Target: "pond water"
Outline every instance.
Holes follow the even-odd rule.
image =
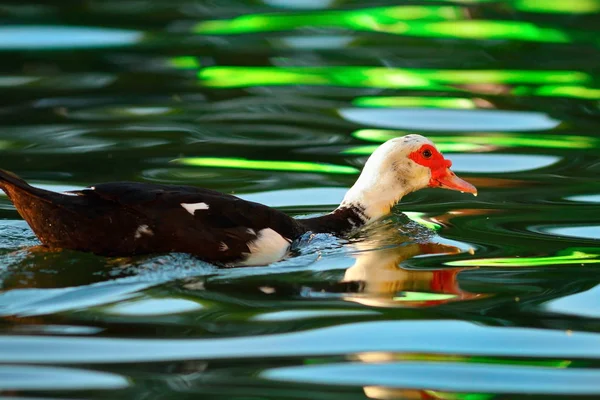
[[[389,138],[415,132],[430,137],[454,164],[454,169],[479,188],[479,197],[429,188],[405,197],[392,214],[347,242],[327,235],[304,236],[292,257],[268,267],[221,269],[183,254],[108,259],[71,251],[45,251],[6,197],[0,196],[0,393],[4,398],[217,399],[449,399],[566,398],[600,396],[600,169],[600,1],[464,0],[449,1],[285,0],[93,0],[69,3],[58,1],[0,3],[0,167],[16,172],[34,184],[59,191],[106,181],[128,180],[196,185],[231,193],[299,215],[327,213],[338,204],[373,148]]]

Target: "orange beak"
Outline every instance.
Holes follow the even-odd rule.
[[[434,171],[437,173],[432,173],[432,177],[430,181],[430,186],[434,187],[438,187],[446,189],[469,193],[477,195],[477,191],[476,187],[471,184],[460,178],[453,172],[448,168],[443,168],[443,170]]]

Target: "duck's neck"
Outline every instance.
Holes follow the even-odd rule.
[[[367,175],[363,172],[357,181],[347,193],[339,207],[329,214],[318,217],[301,220],[312,232],[324,232],[338,234],[353,230],[389,214],[393,206],[406,194],[412,192],[414,188],[407,186],[407,181],[399,180],[393,175]]]

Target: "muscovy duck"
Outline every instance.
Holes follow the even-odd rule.
[[[11,172],[0,170],[0,186],[39,239],[46,247],[79,250],[106,256],[128,256],[142,254],[177,252],[189,253],[203,260],[225,266],[265,265],[284,258],[290,247],[291,242],[307,232],[342,235],[390,213],[392,207],[406,194],[427,187],[437,187],[477,194],[476,188],[458,177],[450,170],[451,162],[445,159],[430,140],[420,135],[409,135],[386,141],[369,157],[357,181],[347,193],[339,207],[327,215],[303,219],[295,219],[276,209],[215,191],[196,187],[132,182],[102,183],[81,190],[59,193],[32,187]]]

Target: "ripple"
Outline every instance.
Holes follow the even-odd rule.
[[[600,194],[592,194],[590,195],[580,195],[565,197],[567,198],[564,199],[578,202],[593,203],[600,203]]]
[[[354,41],[355,37],[350,35],[346,36],[318,35],[309,37],[303,36],[289,36],[276,39],[276,43],[285,48],[304,49],[316,50],[335,49],[341,49],[349,47]]]
[[[115,302],[133,297],[137,291],[144,289],[149,285],[142,283],[112,283],[77,287],[50,289],[21,289],[8,291],[0,294],[0,315],[18,315],[22,316],[43,315],[96,306]]]
[[[578,316],[584,318],[600,318],[600,310],[597,305],[600,301],[600,284],[590,289],[583,292],[563,297],[559,299],[551,301],[543,305],[543,309],[555,313],[559,313]]]
[[[0,367],[0,390],[96,390],[123,389],[130,386],[128,379],[120,375],[110,373],[79,369],[71,368],[61,368],[38,366],[24,366],[4,365]]]
[[[336,205],[340,204],[347,190],[346,188],[307,188],[305,189],[292,189],[269,191],[258,193],[239,195],[243,199],[264,204],[268,204],[272,207],[307,206],[326,205]]]
[[[542,113],[534,112],[495,110],[468,110],[426,109],[415,108],[407,109],[384,109],[346,108],[339,111],[342,117],[352,122],[375,127],[424,131],[460,132],[487,131],[536,131],[554,129],[561,121],[553,119]]]
[[[600,357],[600,349],[597,345],[600,335],[595,333],[577,332],[567,335],[562,331],[542,329],[485,326],[463,321],[449,320],[408,320],[353,323],[281,334],[208,339],[144,339],[60,337],[29,337],[5,335],[0,343],[0,349],[4,362],[23,363],[84,363],[88,364],[205,359],[230,359],[337,355],[379,351],[388,352],[397,352],[499,356],[574,358]]]
[[[587,239],[600,239],[600,225],[583,225],[579,226],[560,227],[552,226],[541,226],[529,228],[533,231],[541,233],[550,234],[561,236],[582,238]]]
[[[533,170],[547,167],[561,161],[560,157],[548,155],[535,155],[529,154],[525,155],[517,154],[456,154],[451,157],[454,170],[462,172],[491,173],[508,173]]]
[[[160,299],[143,299],[127,301],[108,307],[104,311],[105,313],[112,314],[132,316],[142,316],[161,315],[182,313],[201,309],[204,307],[197,302],[185,299],[165,298]]]
[[[94,27],[56,26],[14,25],[0,27],[0,50],[28,50],[90,48],[124,46],[138,44],[144,36],[141,32],[129,30]]]
[[[600,369],[566,369],[509,365],[464,364],[447,362],[393,362],[377,364],[346,363],[274,368],[260,373],[263,378],[280,381],[330,385],[361,386],[381,386],[399,388],[403,387],[457,391],[496,393],[565,394],[600,394]]]
[[[51,288],[45,289],[29,288],[6,290],[0,294],[0,316],[7,316],[11,315],[26,316],[44,315],[69,311],[99,307],[139,298],[142,291],[150,287],[174,280],[200,276],[204,276],[214,271],[216,267],[187,255],[175,253],[149,258],[142,258],[136,261],[130,260],[130,264],[114,259],[93,258],[90,254],[83,260],[75,258],[72,262],[76,268],[78,262],[89,262],[93,259],[99,260],[106,271],[106,275],[103,280],[89,284],[90,276],[85,285],[60,288]],[[23,257],[27,255],[26,250],[16,253]],[[3,255],[2,260],[6,266],[8,260]],[[112,263],[116,263],[112,271],[109,268]]]
[[[297,310],[270,312],[257,315],[250,319],[254,321],[288,321],[319,318],[339,317],[362,316],[367,316],[380,315],[380,313],[376,311],[364,310],[341,310],[324,309],[320,310]]]

